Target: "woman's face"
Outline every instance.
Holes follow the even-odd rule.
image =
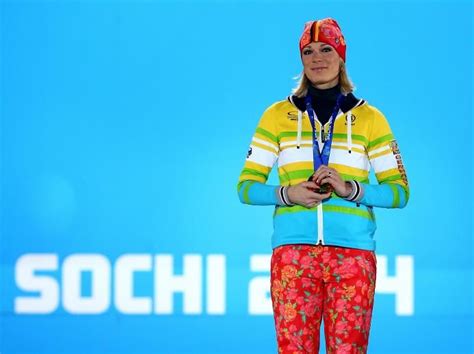
[[[302,59],[304,68],[304,72],[313,85],[314,86],[322,89],[334,87],[339,82],[340,58],[338,54],[332,46],[322,42],[312,42],[302,49]]]

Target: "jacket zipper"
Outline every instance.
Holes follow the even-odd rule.
[[[321,202],[317,207],[317,211],[318,231],[318,239],[317,244],[320,245],[324,245],[323,223],[323,206]]]
[[[323,226],[324,228],[323,213],[323,205],[321,202],[317,207],[317,215],[318,231],[318,235],[317,244],[320,245],[325,245],[324,240],[324,232]],[[319,125],[320,123],[321,131],[320,138],[321,144],[320,149],[322,148],[324,137],[324,125],[318,120]],[[335,121],[339,115],[339,114],[335,117]],[[330,123],[328,121],[326,124]]]
[[[323,206],[321,202],[317,207],[317,216],[318,234],[317,245],[324,245],[323,223]],[[320,149],[321,149],[324,143],[325,138],[324,135],[325,133],[324,126],[318,119],[318,121],[320,125],[320,133],[321,131],[320,138],[321,136],[320,141],[321,144]]]

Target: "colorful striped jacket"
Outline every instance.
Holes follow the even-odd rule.
[[[329,166],[337,170],[343,179],[357,181],[363,191],[354,202],[338,197],[335,193],[316,207],[308,208],[300,205],[288,206],[278,194],[282,186],[294,185],[306,181],[313,172],[312,129],[307,113],[300,110],[295,103],[296,96],[290,96],[286,100],[278,101],[266,109],[261,118],[252,139],[245,164],[238,181],[237,188],[239,198],[242,203],[256,205],[275,205],[273,220],[274,230],[271,243],[273,248],[286,244],[303,243],[342,246],[370,250],[375,250],[376,243],[373,237],[376,229],[376,223],[373,207],[396,208],[404,208],[409,198],[408,181],[397,144],[386,118],[380,111],[363,100],[354,100],[358,103],[339,112],[336,118],[329,162]],[[272,185],[266,184],[270,172],[277,159],[280,185]],[[316,129],[319,143],[328,130],[330,122],[323,126],[316,120]],[[369,172],[373,168],[378,184],[369,184]]]

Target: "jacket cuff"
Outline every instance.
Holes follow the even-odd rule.
[[[343,199],[345,199],[352,202],[360,202],[364,195],[364,190],[363,186],[357,181],[355,180],[349,180],[351,181],[347,181],[351,184],[352,188],[352,192],[348,196]]]
[[[282,206],[292,206],[296,204],[291,203],[287,193],[288,187],[289,186],[280,186],[276,189],[277,201],[278,199],[278,204]]]

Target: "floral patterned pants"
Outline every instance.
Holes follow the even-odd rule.
[[[319,353],[320,324],[323,318],[327,353],[366,353],[368,344],[376,281],[376,257],[374,251],[343,247],[301,244],[277,246],[273,251],[271,259],[271,293],[278,345],[278,353],[288,354]]]

